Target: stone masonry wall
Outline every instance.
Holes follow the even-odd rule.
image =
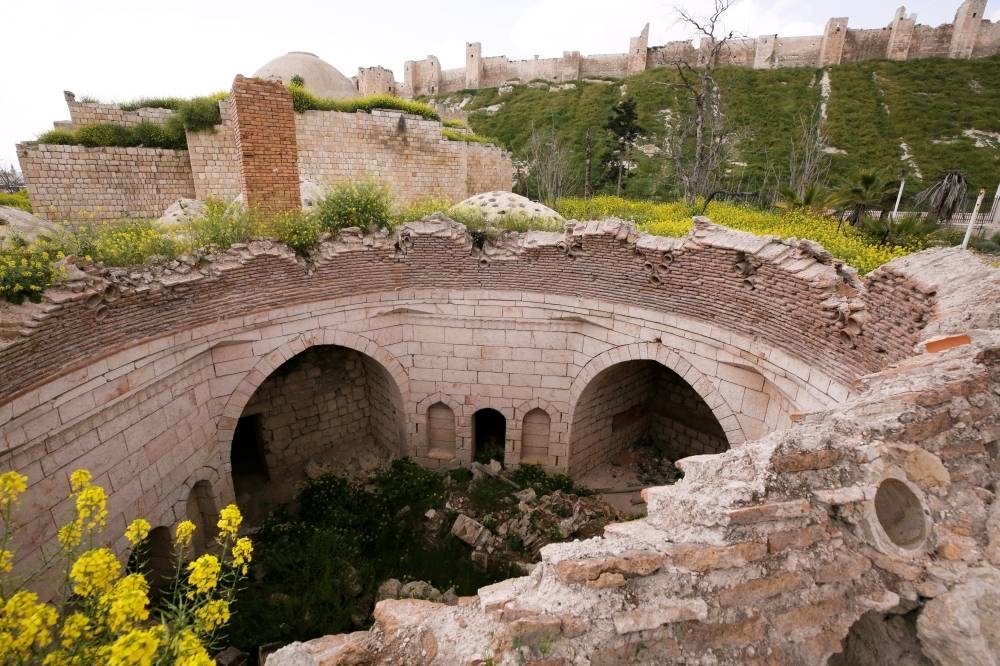
[[[650,424],[650,435],[653,442],[658,448],[674,460],[694,455],[721,453],[729,448],[726,435],[710,408],[701,397],[675,373],[667,371],[659,374],[652,399],[648,405],[651,413]]]
[[[296,115],[299,172],[302,178],[324,183],[375,178],[389,186],[397,198],[404,203],[431,197],[445,198],[456,202],[480,192],[511,189],[513,168],[509,156],[493,146],[443,139],[441,123],[398,112],[376,110],[369,114],[310,111]]]
[[[116,104],[109,104],[90,102],[77,102],[74,94],[68,91],[64,93],[71,119],[67,129],[71,129],[85,124],[104,123],[112,123],[127,126],[134,126],[144,121],[162,124],[172,115],[173,111],[169,109],[155,108],[140,108],[133,111],[125,111]]]
[[[150,148],[124,147],[89,148],[84,146],[39,144],[33,143],[18,144],[17,152],[34,211],[39,216],[53,221],[134,218],[158,218],[169,205],[180,198],[193,198],[195,194],[188,151]]]
[[[290,91],[281,83],[237,76],[232,86],[230,100],[234,122],[235,145],[238,154],[242,190],[247,205],[274,211],[299,209],[301,202],[297,156],[295,118]]]
[[[398,393],[387,381],[378,381],[385,373],[376,362],[360,353],[346,348],[321,346],[311,348],[282,365],[263,382],[243,410],[243,416],[258,415],[267,466],[272,485],[279,486],[284,495],[279,501],[291,501],[295,485],[306,479],[305,466],[310,461],[324,468],[349,476],[367,474],[400,451],[398,423],[402,416]],[[384,418],[393,407],[399,410],[392,420]]]
[[[231,106],[227,100],[222,100],[220,104],[222,123],[210,129],[195,132],[188,130],[186,136],[196,198],[200,200],[213,197],[228,201],[234,200],[242,193],[242,185],[239,164],[240,155],[236,145]]]

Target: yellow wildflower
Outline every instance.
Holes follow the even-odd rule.
[[[77,469],[70,476],[71,492],[76,493],[81,491],[86,487],[90,485],[91,475],[89,471],[85,469]]]
[[[107,655],[107,666],[151,666],[156,656],[157,650],[161,641],[160,637],[161,633],[154,629],[148,630],[134,630],[120,637],[111,645]]]
[[[4,505],[12,503],[17,500],[20,495],[25,492],[28,478],[14,471],[10,471],[0,475],[0,505]]]
[[[121,566],[109,548],[102,548],[84,552],[71,567],[70,578],[73,583],[73,591],[77,594],[86,597],[105,593],[112,587],[120,572]]]
[[[176,530],[176,542],[179,547],[185,547],[190,545],[196,527],[194,523],[188,520],[178,523]]]
[[[78,523],[74,522],[66,525],[59,529],[57,536],[60,543],[65,550],[71,550],[81,544],[82,532]]]
[[[151,526],[149,522],[141,518],[139,518],[132,521],[126,530],[125,535],[129,542],[134,546],[146,539],[149,534]]]
[[[80,526],[90,530],[105,526],[107,514],[105,490],[100,486],[89,485],[81,489],[76,499],[77,521]]]
[[[243,575],[248,574],[248,564],[250,563],[253,549],[251,540],[247,537],[240,537],[232,548],[233,566],[240,567]]]
[[[13,564],[13,553],[8,550],[4,549],[0,551],[0,572],[8,573],[12,570]]]
[[[242,516],[237,506],[233,504],[224,507],[220,513],[220,518],[217,525],[220,531],[220,538],[231,537],[236,535],[242,521]]]
[[[53,607],[39,601],[35,593],[22,590],[17,592],[7,600],[0,612],[0,655],[14,657],[14,661],[30,661],[30,655],[36,649],[44,648],[53,640],[50,631],[57,621],[57,611]]]
[[[201,594],[209,592],[216,587],[221,567],[219,560],[215,555],[207,554],[188,564],[187,568],[189,572],[188,582],[194,589],[188,593],[189,598],[193,598],[197,594]]]
[[[132,574],[118,581],[111,592],[103,600],[107,605],[107,618],[109,628],[115,633],[132,630],[137,623],[144,621],[149,617],[148,605],[149,601],[148,597],[149,585],[142,574]]]
[[[177,643],[177,658],[175,662],[175,666],[214,666],[215,662],[209,655],[195,633],[188,629],[183,629],[179,635]]]
[[[88,629],[89,620],[83,613],[75,612],[66,617],[63,623],[61,634],[61,643],[63,648],[70,649],[75,645]]]
[[[230,612],[228,603],[223,600],[219,599],[210,601],[197,609],[195,613],[196,627],[199,632],[203,634],[210,634],[219,628],[227,624],[230,618]]]

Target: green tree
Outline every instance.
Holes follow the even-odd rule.
[[[609,172],[616,173],[616,196],[620,196],[625,168],[634,147],[635,141],[642,131],[639,126],[635,99],[627,98],[615,104],[612,110],[612,115],[605,127],[613,136],[615,142],[607,166]]]
[[[879,219],[884,219],[887,215],[892,206],[897,193],[899,181],[887,179],[880,171],[871,169],[862,169],[856,173],[852,179],[841,187],[836,196],[836,204],[848,210],[848,220],[852,226],[857,226],[870,210],[880,210]]]
[[[947,220],[960,211],[965,203],[968,190],[968,179],[964,173],[959,171],[948,171],[937,182],[917,195],[917,201],[918,205],[928,201],[928,219],[934,221]]]

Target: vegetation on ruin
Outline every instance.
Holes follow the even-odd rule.
[[[832,85],[821,130],[834,154],[823,154],[828,163],[821,180],[829,189],[836,189],[860,168],[884,169],[895,178],[901,170],[908,176],[903,208],[913,210],[915,195],[946,172],[960,168],[968,175],[970,193],[984,186],[992,196],[1000,166],[1000,56],[969,60],[926,59],[902,62],[869,61],[826,68]],[[593,151],[591,175],[595,193],[613,194],[616,184],[614,163],[615,138],[608,128],[615,107],[624,96],[634,101],[641,133],[629,160],[632,166],[622,186],[625,196],[673,201],[682,195],[663,150],[669,126],[686,108],[676,71],[661,67],[612,84],[577,82],[569,89],[516,86],[511,94],[499,95],[496,88],[439,95],[436,100],[471,98],[464,108],[472,112],[468,121],[475,132],[491,136],[517,156],[523,156],[533,129],[551,129],[570,154],[571,171],[581,175],[566,194],[574,197],[583,194],[586,134],[591,130]],[[806,68],[764,70],[724,67],[715,71],[734,148],[721,183],[721,189],[753,193],[766,206],[789,181],[794,145],[801,140],[804,125],[820,108],[823,71]],[[901,142],[907,146],[913,160],[903,162]]]
[[[490,137],[484,136],[467,131],[452,129],[445,126],[442,130],[442,136],[448,140],[457,141],[461,141],[477,143],[495,145],[497,141]]]
[[[416,101],[406,100],[389,94],[378,94],[353,99],[341,100],[320,97],[310,92],[300,85],[291,84],[287,87],[292,92],[294,110],[299,113],[311,110],[348,112],[346,113],[369,112],[380,109],[397,110],[409,114],[416,115],[429,120],[440,120],[439,114],[428,104]]]
[[[459,119],[444,119],[441,124],[445,127],[455,129],[469,129],[468,123],[466,121]]]
[[[187,145],[183,126],[175,123],[160,124],[144,121],[132,126],[126,126],[114,123],[102,123],[86,124],[72,130],[64,129],[51,130],[40,135],[37,140],[40,144],[73,145],[80,145],[88,147],[143,147],[152,148],[185,149]]]
[[[15,518],[20,498],[27,489],[29,478],[13,471],[0,475],[0,663],[57,666],[76,664],[179,664],[209,666],[214,663],[211,654],[225,645],[225,629],[233,614],[232,605],[253,558],[253,544],[249,538],[237,536],[243,517],[233,504],[220,511],[219,532],[208,553],[197,555],[191,546],[196,527],[190,520],[177,524],[172,545],[172,573],[152,571],[149,564],[151,524],[140,517],[130,523],[124,533],[133,550],[125,569],[111,548],[106,533],[108,515],[105,488],[91,483],[91,474],[84,469],[71,473],[68,504],[75,508],[74,515],[58,531],[57,542],[43,552],[42,561],[26,564],[37,568],[34,572],[14,571],[16,543],[25,526]],[[48,602],[31,587],[55,571],[59,582],[54,600]]]
[[[486,568],[470,559],[470,547],[449,533],[459,511],[492,528],[519,511],[515,491],[531,487],[539,497],[562,493],[550,499],[561,513],[572,513],[573,493],[587,492],[562,475],[549,475],[537,466],[525,465],[509,475],[514,484],[486,475],[476,480],[468,468],[444,472],[425,469],[406,459],[397,459],[386,469],[363,481],[353,481],[331,474],[306,482],[291,508],[274,511],[254,535],[255,557],[248,587],[235,603],[230,642],[246,651],[270,642],[287,642],[367,628],[380,584],[393,577],[401,582],[424,581],[440,591],[452,590],[453,595],[474,595],[479,587],[524,573],[509,559],[529,560],[533,557],[515,537],[505,540],[506,557],[499,550]]]
[[[393,210],[392,196],[388,187],[373,180],[362,180],[337,183],[331,186],[327,191],[316,203],[314,213],[323,228],[328,231],[337,231],[350,227],[357,227],[367,231],[372,231],[389,225]]]
[[[43,291],[65,273],[56,263],[64,258],[62,253],[43,242],[32,244],[21,243],[14,239],[2,239],[0,243],[0,297],[14,304],[20,304],[26,300],[40,303]]]
[[[0,192],[0,206],[7,206],[20,209],[30,213],[32,209],[28,195],[28,191],[24,189],[13,193]]]

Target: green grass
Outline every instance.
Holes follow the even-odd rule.
[[[466,131],[455,130],[445,126],[442,130],[442,136],[447,139],[453,141],[460,141],[469,142],[492,145],[496,145],[497,141],[490,137],[484,136]]]
[[[991,197],[1000,176],[1000,147],[975,147],[975,140],[961,135],[966,129],[1000,133],[1000,56],[970,60],[928,59],[904,62],[872,61],[829,68],[832,87],[825,129],[829,144],[847,153],[830,157],[829,186],[835,187],[861,168],[883,168],[894,176],[906,166],[901,160],[900,140],[907,142],[923,178],[909,177],[905,205],[912,205],[912,195],[949,170],[964,170],[970,178],[970,193],[986,186]],[[819,104],[822,72],[808,67],[768,70],[721,68],[717,73],[728,123],[738,136],[732,160],[747,165],[732,164],[722,184],[729,189],[774,191],[787,169],[792,140],[800,135],[800,119],[809,116]],[[549,91],[521,86],[501,97],[494,88],[435,96],[435,100],[468,96],[469,124],[474,132],[495,138],[502,147],[516,154],[522,153],[533,127],[554,131],[558,140],[570,150],[572,168],[582,174],[584,167],[584,138],[588,129],[593,129],[594,153],[592,179],[599,193],[614,193],[614,177],[601,169],[613,147],[609,133],[603,129],[621,95],[619,86],[577,82],[575,90]],[[685,101],[675,84],[677,73],[665,68],[650,70],[622,81],[626,94],[634,98],[643,135],[639,142],[663,145],[664,111],[683,113]],[[672,201],[680,196],[676,180],[662,170],[664,159],[635,156],[636,168],[624,187],[626,196]],[[491,115],[481,110],[497,103],[502,107]],[[582,178],[570,195],[582,194]]]
[[[381,94],[346,100],[336,100],[317,96],[300,86],[290,85],[289,89],[293,97],[293,105],[296,112],[300,113],[311,110],[349,112],[370,112],[377,109],[397,110],[431,120],[440,120],[440,115],[430,106],[422,102],[407,100],[394,96]]]
[[[183,126],[170,123],[161,125],[153,122],[144,121],[134,126],[128,126],[112,123],[85,124],[73,130],[56,129],[46,132],[39,136],[37,141],[42,144],[79,145],[90,147],[141,147],[175,149],[187,149],[186,138]]]
[[[32,209],[27,190],[24,189],[14,193],[0,192],[0,206],[7,206],[17,208],[31,213]]]

